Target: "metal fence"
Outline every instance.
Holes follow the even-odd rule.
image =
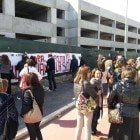
[[[106,56],[110,53],[112,53],[112,55],[115,55],[115,52],[107,50],[104,50],[88,49],[80,47],[71,46],[56,44],[47,43],[43,42],[32,41],[19,39],[14,39],[2,37],[0,37],[0,52],[8,52],[25,53],[23,52],[32,53],[46,53],[50,52],[65,53],[81,53],[84,58],[85,59],[87,63],[91,68],[96,66],[96,62],[98,54],[102,54],[102,55]],[[127,52],[127,58],[135,58],[139,56],[136,52]]]

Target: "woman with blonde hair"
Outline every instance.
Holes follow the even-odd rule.
[[[89,75],[90,71],[89,72],[89,67],[85,66],[83,66],[82,68],[81,66],[79,73],[78,71],[77,75],[74,80],[74,83],[81,84],[82,86],[82,90],[80,89],[81,91],[76,102],[77,114],[77,122],[76,135],[75,140],[81,140],[81,135],[83,127],[85,128],[85,139],[83,140],[90,140],[91,138],[91,125],[92,121],[93,111],[95,109],[96,105],[95,100],[97,97],[96,91],[90,83],[89,79]]]
[[[111,123],[108,139],[111,140],[138,140],[140,139],[139,128],[140,128],[139,123],[139,109],[138,104],[139,106],[140,92],[140,87],[139,87],[136,85],[134,80],[136,75],[136,71],[134,68],[130,68],[128,65],[122,72],[121,77],[121,81],[115,84],[111,93],[108,100],[108,104],[109,112],[114,109],[118,109],[122,118],[121,120],[123,120],[123,123],[118,123],[120,124],[115,123]]]
[[[82,81],[81,78],[83,77],[81,77],[83,69],[85,66],[81,66],[81,68],[80,66],[77,72],[76,76],[74,80],[74,95],[75,101],[77,99],[79,95],[82,90],[82,85],[84,84],[80,81]],[[89,71],[89,67],[87,67],[87,71]]]
[[[0,77],[0,140],[13,140],[15,137],[17,133],[18,127],[18,113],[16,108],[14,99],[12,95],[6,93],[8,86],[8,80],[6,79],[1,79]]]

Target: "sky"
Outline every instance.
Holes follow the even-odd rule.
[[[83,0],[89,2],[103,8],[116,13],[124,16],[126,15],[126,10],[127,0]],[[140,0],[128,0],[128,10],[127,17],[136,21],[140,22]]]
[[[83,0],[89,2],[103,8],[113,12],[119,14],[123,16],[126,16],[126,10],[127,0]],[[140,22],[140,0],[128,0],[128,8],[127,17],[136,21]],[[72,1],[70,2],[74,1],[75,3],[75,0],[65,0],[68,1]]]

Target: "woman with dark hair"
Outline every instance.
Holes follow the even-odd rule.
[[[30,73],[28,72],[35,73],[38,77],[38,79],[41,80],[42,78],[41,74],[38,72],[34,65],[34,61],[31,59],[27,59],[26,63],[24,67],[19,74],[21,78],[24,74]]]
[[[27,59],[26,63],[24,67],[19,74],[19,75],[21,78],[20,84],[19,87],[23,90],[21,91],[25,90],[27,85],[26,86],[26,82],[23,81],[25,81],[24,78],[25,80],[24,75],[25,75],[29,73],[35,73],[37,76],[39,80],[39,82],[42,78],[41,74],[40,74],[34,66],[34,63],[32,59]]]
[[[10,94],[11,94],[11,69],[12,71],[11,66],[11,61],[10,61],[8,56],[6,55],[2,55],[1,57],[0,72],[1,78],[6,79],[7,79],[9,84],[8,85],[7,93]]]
[[[124,122],[120,121],[120,124],[111,122],[111,124],[108,139],[111,140],[139,140],[140,138],[139,130],[140,126],[139,119],[139,106],[138,108],[140,96],[140,87],[139,87],[136,85],[134,80],[136,75],[136,70],[133,68],[127,67],[122,71],[121,76],[121,81],[120,81],[113,86],[113,89],[110,95],[109,96],[108,102],[109,114],[114,109],[118,109],[122,117],[123,118],[119,120],[124,120],[122,121]]]
[[[27,86],[28,86],[24,91],[24,92],[22,100],[22,104],[21,115],[23,118],[25,114],[26,115],[33,107],[33,99],[31,95],[31,93],[32,93],[37,103],[42,114],[43,116],[43,110],[44,96],[45,96],[43,88],[38,79],[38,76],[34,73],[28,73],[27,75],[26,73],[26,78],[25,78]],[[36,140],[37,137],[38,139],[39,140],[43,140],[41,132],[39,127],[40,123],[41,122],[38,122],[34,123],[25,123],[28,130],[30,136],[30,140]]]
[[[98,120],[100,116],[100,110],[103,110],[103,99],[102,90],[102,86],[101,79],[103,74],[102,73],[99,69],[96,68],[92,70],[91,74],[91,78],[90,82],[91,84],[94,88],[98,94],[97,94],[98,96],[96,100],[97,105],[93,113],[92,123],[91,128],[92,126],[92,134],[95,135],[97,134],[97,128]]]

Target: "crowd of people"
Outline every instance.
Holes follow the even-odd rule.
[[[140,140],[140,125],[139,121],[140,101],[140,63],[139,58],[126,60],[122,55],[117,55],[115,59],[108,57],[104,57],[103,55],[99,55],[97,61],[97,67],[92,70],[85,64],[78,69],[76,76],[74,80],[74,93],[76,102],[77,116],[77,124],[76,131],[75,140],[81,140],[82,130],[84,128],[85,137],[84,140],[90,140],[92,135],[95,136],[98,136],[97,125],[99,117],[103,115],[103,102],[107,103],[108,109],[108,114],[109,122],[111,123],[109,132],[108,136],[108,140]]]
[[[76,131],[75,140],[81,140],[82,130],[84,126],[85,137],[84,140],[90,140],[92,135],[97,135],[99,130],[97,130],[98,118],[103,116],[103,105],[105,101],[108,106],[108,111],[109,121],[111,124],[108,137],[109,140],[139,140],[140,138],[139,122],[140,100],[140,58],[127,60],[121,55],[117,55],[116,58],[106,57],[99,55],[97,61],[97,67],[92,70],[88,67],[83,57],[79,58],[81,59],[79,67],[77,58],[73,54],[70,66],[70,73],[72,74],[74,85],[74,97],[76,106],[77,114],[77,124]],[[21,111],[19,114],[16,108],[14,99],[11,93],[11,80],[13,76],[11,65],[11,63],[7,55],[2,55],[0,58],[0,140],[13,140],[17,134],[18,126],[18,116],[21,116],[29,132],[30,140],[43,140],[41,132],[39,126],[41,122],[43,115],[43,106],[45,93],[40,81],[42,80],[41,74],[37,71],[36,66],[37,63],[35,57],[31,56],[29,59],[26,54],[22,56],[22,60],[17,64],[16,68],[19,72],[20,80],[19,86],[21,90],[21,94],[22,104]],[[48,75],[49,91],[53,91],[57,88],[55,80],[55,61],[52,54],[48,54],[48,59],[46,63],[46,71]],[[119,117],[116,113],[113,119],[111,113],[117,109],[119,114]]]
[[[7,55],[2,55],[0,58],[0,140],[13,140],[15,137],[17,133],[19,124],[18,123],[18,117],[21,116],[28,130],[29,134],[31,140],[36,140],[36,138],[39,140],[43,140],[39,125],[42,119],[43,115],[43,108],[44,98],[45,94],[43,86],[41,84],[42,76],[37,70],[36,65],[36,61],[35,57],[31,56],[29,59],[26,54],[24,54],[21,61],[19,61],[15,69],[19,71],[19,79],[20,97],[19,97],[22,101],[21,111],[18,113],[13,95],[12,93],[11,95],[11,79],[14,78],[10,75],[13,75],[12,71],[11,62],[8,57]],[[54,59],[51,54],[49,54],[49,58],[46,63],[46,71],[48,74],[49,88],[50,90],[54,90],[56,89],[56,85],[54,75],[55,66]],[[54,86],[51,85],[53,84]]]

